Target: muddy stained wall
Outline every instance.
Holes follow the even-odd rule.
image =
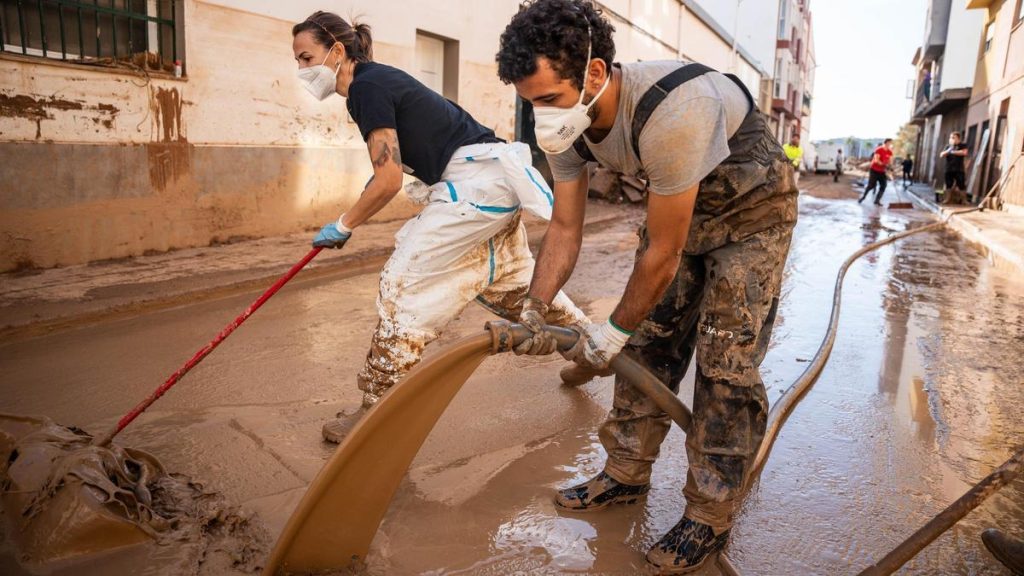
[[[296,81],[290,30],[296,19],[257,14],[218,4],[188,0],[184,4],[186,76],[180,79],[121,70],[93,68],[7,55],[0,56],[0,272],[29,266],[50,267],[207,244],[238,238],[271,236],[311,229],[335,218],[355,201],[372,172],[364,144],[340,97],[317,103]],[[470,51],[463,45],[459,74],[459,104],[507,139],[514,133],[514,92],[496,80],[493,49]],[[407,34],[375,40],[375,59],[413,71],[416,22],[406,21]],[[407,218],[417,210],[401,193],[377,219]]]
[[[1024,54],[1024,26],[1019,25],[1016,19],[1015,2],[1005,0],[1000,2],[993,2],[986,7],[974,10],[985,15],[992,27],[992,39],[988,51],[984,50],[984,37],[978,53],[978,59],[967,117],[967,129],[974,128],[977,134],[976,140],[980,141],[983,125],[987,120],[991,133],[986,161],[988,171],[993,171],[991,155],[994,149],[996,133],[1000,115],[1005,113],[1006,117],[999,171],[1003,175],[1015,164],[1014,170],[1001,190],[1001,198],[1016,211],[1024,210],[1024,130],[1024,59],[1019,55]]]

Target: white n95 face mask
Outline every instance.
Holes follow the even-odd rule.
[[[604,84],[588,105],[583,104],[585,90],[581,90],[578,102],[570,108],[546,107],[535,107],[533,111],[535,119],[535,134],[538,146],[544,152],[550,154],[558,154],[569,149],[573,143],[592,123],[588,113],[603,93],[610,83],[611,74],[609,73]],[[591,46],[588,45],[587,64],[587,70],[591,59]],[[589,72],[585,71],[584,86]]]
[[[299,79],[307,90],[316,98],[321,101],[327,98],[336,92],[337,75],[341,67],[341,63],[339,62],[337,69],[333,70],[324,64],[332,51],[329,51],[322,64],[298,70],[297,75]]]

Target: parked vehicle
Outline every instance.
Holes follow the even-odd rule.
[[[847,156],[847,152],[840,143],[821,142],[816,145],[817,157],[818,163],[816,167],[816,172],[825,173],[829,173],[835,171],[836,159],[839,150],[843,150],[844,161]]]
[[[805,171],[817,173],[818,171],[818,154],[815,145],[809,142],[802,145],[803,149],[803,166]]]

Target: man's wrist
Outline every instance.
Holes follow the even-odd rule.
[[[624,346],[628,342],[630,335],[617,326],[610,319],[600,326],[601,335],[606,342],[610,353],[617,354]]]
[[[633,335],[634,331],[625,328],[621,326],[617,323],[609,316],[608,322],[610,326],[624,335],[628,337]]]

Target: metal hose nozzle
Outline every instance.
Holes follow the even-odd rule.
[[[692,416],[690,411],[677,395],[638,362],[624,352],[617,355],[609,365],[619,376],[623,377],[650,399],[688,434],[691,428]],[[485,328],[490,331],[492,339],[492,354],[508,352],[533,334],[529,329],[520,324],[514,324],[504,320],[486,322]],[[560,350],[567,351],[575,345],[580,336],[575,330],[553,326],[545,326],[544,330],[554,336]]]

